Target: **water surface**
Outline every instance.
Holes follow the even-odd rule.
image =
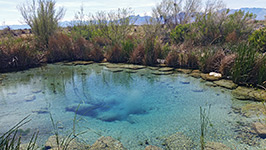
[[[29,128],[31,132],[40,130],[39,143],[42,144],[53,134],[53,127],[51,122],[50,113],[57,123],[61,134],[68,134],[73,128],[73,119],[77,113],[75,131],[78,132],[86,131],[86,133],[81,135],[79,139],[92,145],[100,136],[111,136],[121,141],[126,148],[136,150],[145,148],[146,144],[149,144],[161,147],[165,138],[177,132],[182,132],[193,140],[199,146],[200,128],[200,107],[210,111],[209,118],[213,126],[208,128],[208,132],[206,136],[206,140],[224,143],[230,147],[236,149],[260,149],[255,145],[249,145],[241,139],[239,131],[241,125],[250,123],[252,120],[235,113],[233,108],[239,108],[247,102],[243,102],[233,99],[230,91],[222,88],[206,86],[206,82],[181,74],[176,73],[172,75],[152,75],[153,70],[148,68],[137,70],[135,74],[125,69],[121,72],[111,72],[107,67],[96,64],[84,66],[66,66],[62,64],[54,64],[21,72],[5,74],[6,78],[3,81],[0,87],[0,133],[6,131],[12,126],[30,113],[31,122],[22,127],[25,130]]]

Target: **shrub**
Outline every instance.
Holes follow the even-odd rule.
[[[180,67],[180,61],[179,63],[180,59],[179,56],[179,52],[175,51],[170,51],[172,52],[169,52],[168,56],[166,58],[166,65],[172,67]]]
[[[104,59],[104,55],[103,54],[102,49],[99,45],[91,43],[89,45],[90,49],[91,48],[89,57],[90,59],[91,60],[96,62],[100,62]]]
[[[228,55],[224,57],[221,61],[221,66],[220,64],[219,72],[224,76],[231,76],[231,72],[236,58],[236,55],[234,54],[230,54],[232,55]]]
[[[145,53],[143,61],[144,64],[147,65],[152,66],[157,63],[158,53],[158,51],[156,51],[155,45],[156,47],[155,40],[153,37],[149,37],[145,40],[144,44],[145,48]]]
[[[74,47],[73,51],[74,59],[79,60],[88,60],[90,59],[89,55],[90,57],[90,53],[89,40],[88,42],[85,38],[81,37],[77,39],[74,43]]]
[[[198,69],[199,67],[199,62],[198,58],[195,54],[191,53],[186,54],[187,56],[187,62],[186,67],[192,69]]]
[[[40,65],[40,63],[43,57],[43,54],[39,53],[36,52],[36,48],[34,44],[31,39],[18,38],[14,38],[4,42],[0,45],[0,72],[10,71],[15,70],[21,70],[26,69]]]
[[[57,12],[55,8],[56,2],[52,0],[38,0],[37,3],[33,0],[32,4],[25,3],[25,4],[18,7],[19,11],[20,11],[22,16],[24,19],[25,23],[29,25],[31,27],[33,34],[37,37],[38,45],[43,48],[47,48],[50,36],[52,36],[56,31],[58,27],[58,21],[62,19],[65,11],[64,8],[60,8]]]
[[[181,25],[177,25],[174,30],[170,33],[170,37],[173,42],[173,43],[177,44],[182,43],[184,42],[189,31],[189,29],[190,25],[188,24],[179,24]]]
[[[235,61],[234,65],[232,69],[232,77],[234,82],[240,84],[245,84],[250,82],[251,78],[250,73],[251,73],[254,66],[256,50],[250,45],[242,43],[240,44],[239,44],[235,51],[237,52],[237,57]]]
[[[257,59],[255,63],[251,73],[250,72],[251,80],[251,81],[253,84],[265,86],[266,84],[266,55],[265,55],[263,56],[262,56],[258,58]]]
[[[130,55],[133,51],[135,46],[135,44],[132,38],[130,37],[129,37],[123,41],[122,42],[122,49],[123,57],[125,57],[126,61],[128,61],[130,57]]]
[[[253,44],[255,47],[256,48],[262,52],[266,52],[266,28],[262,28],[262,29],[257,30],[253,32],[251,36],[249,38],[249,42]]]
[[[135,64],[143,64],[143,61],[145,53],[145,49],[143,45],[144,44],[140,44],[136,47],[135,47],[130,57],[129,62]]]
[[[48,51],[47,60],[49,62],[56,62],[66,60],[74,60],[75,56],[73,52],[73,44],[72,39],[65,34],[61,33],[57,33],[49,39],[48,47]]]
[[[220,67],[222,59],[225,57],[225,54],[223,50],[219,50],[214,53],[211,51],[204,53],[204,56],[201,57],[200,66],[200,70],[205,73],[214,72],[219,72]]]
[[[122,49],[123,48],[119,45],[118,44],[111,46],[110,45],[110,50],[107,52],[106,57],[109,62],[114,63],[122,63],[126,61],[126,57],[125,59]]]

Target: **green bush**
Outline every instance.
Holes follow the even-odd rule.
[[[253,47],[253,46],[246,44],[242,43],[237,46],[235,50],[236,54],[237,52],[237,57],[235,60],[234,67],[233,65],[232,72],[232,78],[235,83],[242,84],[250,83],[252,78],[252,71],[255,64],[256,56],[256,51]]]
[[[262,52],[266,52],[266,28],[262,28],[262,29],[257,30],[252,33],[252,35],[250,35],[249,40],[249,42],[253,44],[258,50]]]
[[[49,37],[53,35],[56,31],[58,27],[58,23],[63,17],[66,11],[62,8],[60,8],[57,12],[55,8],[56,2],[53,0],[38,0],[37,2],[34,0],[31,4],[27,3],[23,4],[25,5],[20,5],[18,8],[21,13],[21,14],[24,19],[25,23],[29,25],[31,28],[33,33],[36,37],[38,42],[38,45],[42,48],[46,48],[48,47]]]
[[[177,44],[182,43],[184,42],[189,31],[190,25],[188,24],[180,24],[176,26],[174,30],[170,33],[170,37],[173,42],[173,43]]]

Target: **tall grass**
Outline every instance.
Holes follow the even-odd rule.
[[[207,132],[207,128],[210,126],[212,126],[212,125],[209,118],[210,113],[211,105],[209,105],[208,110],[205,108],[200,107],[200,142],[201,150],[204,150],[205,148],[206,142],[205,140]]]
[[[3,150],[19,150],[21,145],[21,135],[18,134],[18,132],[19,128],[26,124],[30,122],[30,120],[28,120],[29,116],[28,116],[24,118],[9,130],[7,132],[0,136],[0,149]],[[35,150],[36,148],[36,141],[38,136],[38,132],[37,132],[33,134],[28,144],[26,149],[29,150]]]
[[[245,84],[250,82],[251,78],[251,73],[254,66],[254,64],[256,57],[256,51],[252,46],[247,44],[242,43],[238,45],[238,46],[235,50],[236,54],[237,52],[237,57],[235,61],[234,65],[232,69],[232,78],[235,83],[241,84]]]

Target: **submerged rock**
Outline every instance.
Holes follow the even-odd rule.
[[[163,67],[159,69],[159,71],[164,72],[169,72],[174,70],[174,68],[167,67]]]
[[[196,72],[192,71],[192,73],[188,74],[191,76],[195,78],[200,78],[202,73],[200,72]]]
[[[72,66],[72,65],[76,66],[77,65],[87,65],[95,63],[92,61],[72,61],[74,62],[68,62],[63,64],[65,65]]]
[[[232,150],[232,149],[221,143],[215,142],[207,142],[205,146],[205,150]]]
[[[59,136],[53,135],[54,136],[50,136],[45,144],[45,149],[48,150],[48,149],[51,150],[59,150],[59,148],[60,146],[60,149],[75,150],[83,150],[87,148],[89,146],[86,146],[83,144],[79,142],[75,139],[74,139],[67,144],[65,142],[66,142],[64,138]],[[58,140],[60,145],[58,145],[57,140]],[[63,139],[64,141],[64,142],[62,145]]]
[[[194,89],[191,91],[198,93],[204,92],[204,89]]]
[[[172,135],[167,138],[166,137],[165,143],[166,149],[169,150],[188,150],[193,149],[194,146],[192,140],[186,136],[182,133],[178,133],[180,132],[176,133]]]
[[[126,73],[137,73],[137,71],[135,70],[125,70]]]
[[[146,68],[146,66],[139,65],[129,64],[123,64],[119,67],[127,69],[137,70]]]
[[[214,81],[214,85],[215,84],[222,87],[229,89],[233,89],[237,88],[238,85],[233,82],[234,81],[228,80],[226,80],[222,79],[224,80]]]
[[[41,93],[43,91],[40,89],[36,89],[32,90],[32,93],[37,94],[37,93]]]
[[[121,64],[112,64],[110,63],[105,66],[108,68],[120,68],[121,66]]]
[[[248,117],[261,115],[265,115],[266,113],[266,108],[263,103],[250,103],[252,104],[247,104],[241,108],[241,112],[244,116]]]
[[[148,67],[148,69],[153,70],[158,70],[160,68],[158,67]]]
[[[19,150],[29,150],[29,144],[30,143],[25,143],[27,144],[20,144]],[[30,146],[33,150],[34,147],[34,149],[38,149],[39,147],[35,142],[34,146],[32,143]]]
[[[105,62],[101,63],[100,63],[97,65],[104,66],[109,65],[111,63]]]
[[[150,145],[146,147],[145,150],[164,150],[162,148],[155,146]]]
[[[170,75],[174,73],[172,71],[168,72],[154,71],[156,72],[152,72],[152,74],[157,75]]]
[[[259,90],[251,88],[250,88],[239,86],[239,87],[232,91],[232,95],[233,94],[235,98],[242,100],[253,100],[262,101],[266,101],[266,91],[264,90]]]
[[[97,112],[93,111],[96,109],[100,107],[100,106],[97,107],[96,105],[86,104],[72,104],[74,105],[67,106],[65,109],[65,110],[70,112],[74,112],[79,115],[85,116],[89,116],[94,117],[97,115]]]
[[[116,140],[109,136],[105,137],[104,136],[100,138],[90,147],[90,150],[126,150],[120,141]]]
[[[253,91],[251,88],[249,88],[240,86],[238,87],[234,90],[232,92],[233,96],[238,99],[241,100],[249,100],[253,98],[249,96],[249,93]]]
[[[30,102],[35,100],[36,98],[36,96],[34,95],[30,95],[28,96],[27,96],[23,99],[27,102]]]
[[[121,72],[123,71],[123,69],[117,68],[109,68],[108,71],[110,71],[114,73]]]
[[[176,69],[177,72],[180,72],[185,74],[189,74],[193,71],[192,70],[188,69]]]
[[[260,123],[261,122],[257,122],[253,124],[253,127],[257,134],[262,138],[266,138],[266,124]]]

